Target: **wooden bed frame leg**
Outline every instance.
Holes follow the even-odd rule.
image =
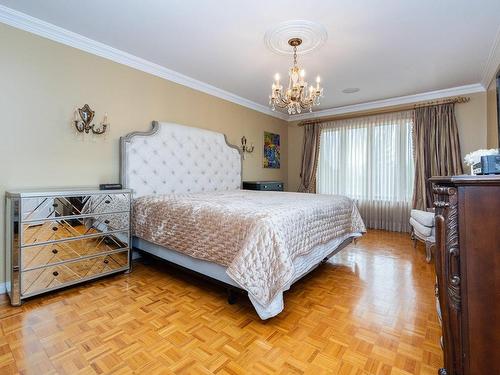
[[[228,289],[228,302],[231,306],[232,305],[236,303],[237,303],[238,297],[237,293],[233,290],[232,289]]]

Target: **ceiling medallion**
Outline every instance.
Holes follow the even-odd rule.
[[[297,53],[300,55],[312,52],[320,47],[326,42],[328,35],[325,27],[320,24],[314,22],[303,20],[290,20],[278,24],[271,29],[267,31],[264,37],[264,41],[266,45],[272,52],[283,55],[289,55],[294,54],[288,43],[288,41],[293,38],[300,38],[302,41],[300,51]]]
[[[288,88],[284,91],[283,87],[280,83],[280,76],[277,72],[275,76],[275,81],[272,85],[272,92],[269,98],[269,103],[273,111],[277,108],[287,108],[289,115],[300,113],[304,110],[312,111],[312,106],[320,104],[320,98],[323,97],[323,88],[320,87],[320,76],[316,77],[316,87],[310,86],[308,91],[308,84],[305,80],[305,70],[298,66],[297,59],[297,49],[302,43],[302,39],[295,37],[287,41],[293,52],[293,65],[289,70]]]

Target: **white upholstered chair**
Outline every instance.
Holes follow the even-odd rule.
[[[430,263],[432,256],[432,248],[435,244],[435,227],[434,212],[430,212],[413,209],[412,208],[410,217],[411,237],[414,242],[414,247],[416,247],[416,241],[419,240],[425,243],[426,251],[426,261]]]

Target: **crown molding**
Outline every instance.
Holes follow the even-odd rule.
[[[484,67],[482,76],[481,83],[486,90],[494,78],[500,66],[500,27],[499,27],[494,41],[489,53],[488,58]]]
[[[481,83],[474,84],[439,90],[416,94],[368,102],[357,104],[338,107],[310,113],[306,113],[298,115],[289,116],[288,121],[292,121],[313,119],[330,116],[352,113],[365,111],[394,106],[417,103],[417,102],[434,100],[454,96],[470,94],[480,92],[484,92],[485,88]]]
[[[0,5],[0,22],[54,41],[110,60],[176,83],[251,109],[284,120],[288,119],[288,115],[280,112],[272,111],[269,107],[244,98],[232,93],[195,79],[123,51],[52,24],[7,7]]]

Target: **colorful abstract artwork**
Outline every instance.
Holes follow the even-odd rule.
[[[264,157],[263,164],[264,168],[280,168],[280,135],[268,132],[264,132]]]

